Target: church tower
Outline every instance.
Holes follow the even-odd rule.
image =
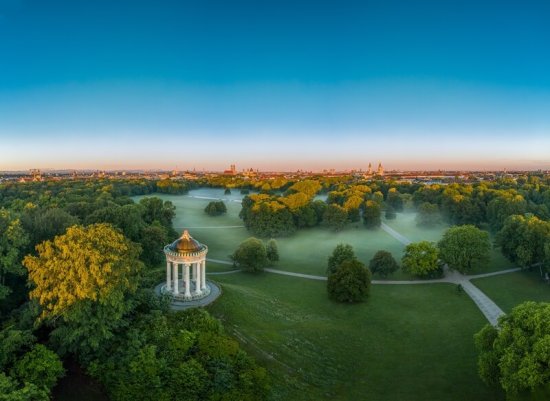
[[[384,169],[381,163],[380,161],[377,169],[377,175],[382,176],[384,175]]]

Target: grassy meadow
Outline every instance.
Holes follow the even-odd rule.
[[[223,295],[209,309],[245,347],[267,367],[273,380],[273,400],[464,400],[503,400],[503,394],[485,386],[478,377],[473,335],[487,322],[472,300],[449,284],[423,285],[374,285],[368,302],[355,305],[341,305],[328,300],[324,282],[264,273],[255,275],[240,273],[209,276],[223,287]],[[241,196],[236,190],[231,196],[225,196],[222,189],[209,189],[192,190],[186,196],[160,195],[162,199],[172,201],[178,210],[174,223],[177,232],[187,228],[196,239],[208,245],[210,258],[228,260],[241,241],[251,236],[239,218]],[[290,237],[277,239],[281,258],[275,267],[282,270],[325,276],[327,258],[338,243],[350,243],[361,261],[367,263],[379,249],[389,250],[399,261],[405,246],[382,229],[368,230],[360,223],[355,223],[336,233],[321,227],[299,231]],[[476,280],[477,285],[506,310],[526,299],[548,300],[549,291],[519,273]],[[414,212],[398,213],[397,219],[384,222],[412,241],[438,241],[448,225],[425,229],[416,228]],[[206,216],[204,209],[210,200],[205,198],[220,198],[226,200],[227,214],[215,217]],[[486,272],[512,267],[495,249]],[[232,271],[232,266],[209,261],[206,268],[210,272]],[[400,271],[390,279],[411,279]]]
[[[540,273],[537,268],[530,271],[522,271],[499,276],[494,276],[472,280],[472,282],[495,302],[500,306],[503,311],[510,312],[513,307],[520,303],[530,300],[541,302],[550,302],[550,285],[542,280]]]

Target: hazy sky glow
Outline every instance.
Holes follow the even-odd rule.
[[[142,2],[98,1],[90,2],[50,1],[0,0],[0,170],[39,168],[105,168],[222,169],[235,162],[239,168],[281,169],[364,168],[381,160],[388,169],[435,169],[550,168],[550,6],[541,6],[539,2],[495,5],[464,2],[451,6],[425,0],[409,7],[409,2],[296,2],[221,2]]]

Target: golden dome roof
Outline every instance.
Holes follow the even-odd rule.
[[[177,252],[185,253],[198,252],[204,249],[206,247],[190,236],[187,230],[184,230],[182,236],[171,244],[170,247],[172,251]]]

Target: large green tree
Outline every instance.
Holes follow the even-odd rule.
[[[30,293],[30,297],[38,302],[42,309],[41,319],[53,325],[52,337],[58,342],[61,352],[66,351],[87,353],[98,349],[104,341],[112,338],[114,330],[124,324],[123,317],[132,307],[126,296],[136,291],[142,264],[138,259],[140,248],[128,240],[117,230],[107,224],[95,224],[86,227],[76,226],[70,227],[64,235],[58,236],[52,241],[47,241],[37,246],[38,256],[25,256],[24,263],[29,272],[29,279],[34,287]]]
[[[417,211],[416,220],[416,224],[421,227],[433,227],[441,222],[441,217],[438,205],[426,202],[424,202],[418,206]]]
[[[347,260],[357,260],[352,246],[348,244],[338,244],[335,248],[331,254],[328,259],[327,271],[327,275],[329,275],[334,272],[335,272],[338,267],[342,263]]]
[[[380,204],[371,200],[365,202],[363,214],[363,218],[364,224],[367,228],[378,228],[381,224],[381,208]]]
[[[339,205],[335,204],[330,204],[324,212],[323,217],[323,221],[327,226],[335,231],[339,231],[343,229],[346,225],[348,221],[348,213],[345,208]]]
[[[499,320],[498,328],[488,325],[475,335],[475,340],[479,353],[478,367],[480,376],[487,384],[494,385],[499,384],[508,395],[517,395],[522,393],[526,395],[536,395],[536,399],[549,399],[550,391],[550,303],[537,303],[529,301],[515,307],[510,314],[502,316]]]
[[[21,252],[28,242],[28,237],[23,229],[19,219],[6,209],[0,209],[0,301],[9,294],[11,290],[6,284],[6,279],[8,275],[24,275],[24,270],[21,264],[22,255]]]
[[[138,204],[142,206],[142,215],[143,219],[147,224],[151,224],[155,221],[157,221],[165,227],[171,227],[172,221],[175,216],[175,207],[171,201],[164,201],[157,197],[145,197],[140,200]]]
[[[404,271],[413,275],[420,277],[433,277],[441,274],[442,270],[439,264],[438,257],[438,249],[433,243],[426,241],[420,241],[422,242],[412,243],[406,246],[402,260],[402,266]]]
[[[64,210],[59,208],[54,208],[44,209],[36,207],[30,207],[25,210],[21,218],[21,222],[30,239],[28,250],[32,251],[36,245],[46,240],[51,240],[57,235],[64,234],[67,228],[78,223],[78,219]]]
[[[268,261],[266,248],[263,242],[259,239],[252,237],[243,241],[232,255],[232,259],[237,266],[244,270],[253,272],[260,271],[267,265]]]
[[[227,208],[224,202],[222,201],[211,201],[204,209],[205,213],[211,216],[218,216],[227,212]]]
[[[104,384],[113,400],[132,401],[162,400],[166,401],[182,399],[193,401],[209,400],[232,401],[253,401],[266,399],[268,394],[268,378],[266,370],[258,366],[239,346],[238,342],[224,334],[222,325],[204,310],[198,308],[190,310],[164,314],[157,311],[144,315],[124,334],[119,346],[95,359],[90,365],[89,371]]]
[[[327,289],[330,298],[339,302],[345,302],[350,303],[364,301],[369,295],[371,280],[371,274],[368,268],[362,263],[354,258],[343,262],[337,267],[335,271],[329,274],[327,282]]]
[[[472,225],[463,225],[449,228],[444,234],[442,239],[438,243],[440,257],[451,269],[455,269],[464,274],[468,273],[475,267],[484,267],[489,262],[491,245],[488,232],[479,229]]]
[[[387,276],[392,274],[399,269],[399,265],[394,258],[391,253],[383,250],[379,250],[369,262],[369,268],[372,273],[380,275],[382,277],[386,278]]]
[[[35,344],[33,348],[14,364],[13,371],[20,382],[27,383],[34,383],[38,388],[45,389],[49,392],[64,374],[63,364],[57,354],[52,351],[42,344]]]
[[[271,239],[267,242],[266,247],[266,253],[267,257],[270,262],[275,262],[279,260],[279,254],[277,242],[275,239]]]
[[[541,263],[548,263],[545,248],[550,241],[550,222],[542,220],[532,215],[513,215],[506,219],[501,230],[497,233],[497,242],[501,248],[502,252],[507,258],[523,267],[528,267],[534,264]]]

